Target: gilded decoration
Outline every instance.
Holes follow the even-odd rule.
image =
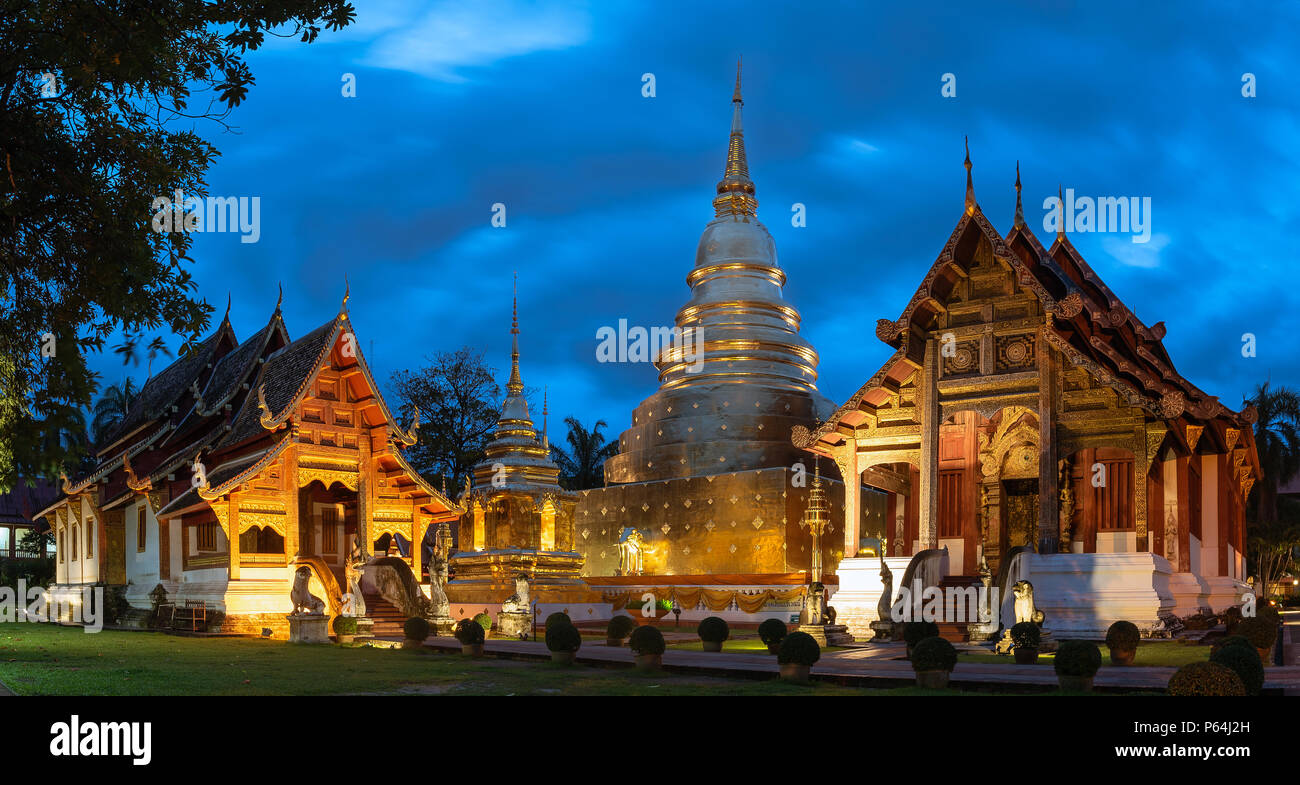
[[[981,431],[978,436],[978,451],[982,475],[987,478],[1002,476],[1013,477],[1034,477],[1038,476],[1039,428],[1028,421],[1034,417],[1034,412],[1024,407],[1012,406],[1004,408],[1002,417],[992,437]]]
[[[359,475],[357,469],[330,468],[299,465],[297,487],[304,487],[315,481],[320,481],[327,489],[334,482],[338,482],[351,491],[359,491]]]

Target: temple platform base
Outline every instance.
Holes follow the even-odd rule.
[[[318,644],[330,644],[328,629],[328,616],[321,614],[292,614],[286,617],[289,625],[289,639],[291,643]]]
[[[798,627],[798,631],[811,635],[821,647],[842,645],[852,643],[856,640],[853,635],[849,634],[847,626],[839,624],[831,625],[819,625],[803,624]]]

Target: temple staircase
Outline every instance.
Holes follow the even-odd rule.
[[[364,598],[366,606],[366,617],[373,619],[373,636],[377,638],[395,638],[400,639],[404,637],[404,625],[406,618],[399,609],[384,599],[378,594],[365,593]]]

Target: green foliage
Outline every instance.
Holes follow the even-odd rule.
[[[555,612],[547,616],[544,625],[545,630],[549,630],[556,626],[573,626],[570,618],[566,613],[560,612]]]
[[[799,631],[795,631],[786,636],[779,646],[777,658],[779,664],[796,664],[810,666],[816,663],[820,658],[821,650],[817,642],[811,635]]]
[[[1244,696],[1246,692],[1243,682],[1233,670],[1221,664],[1210,662],[1199,662],[1185,665],[1178,669],[1169,681],[1166,692],[1172,696]]]
[[[478,645],[483,643],[485,639],[485,631],[482,625],[476,619],[462,619],[457,622],[454,628],[453,633],[455,637],[463,646],[468,645]]]
[[[404,634],[406,640],[422,642],[426,640],[430,634],[430,625],[426,619],[419,617],[410,617],[405,622],[403,626]]]
[[[568,427],[566,441],[569,446],[567,450],[551,444],[551,457],[560,468],[560,483],[565,489],[574,490],[596,487],[603,482],[603,467],[605,460],[617,453],[618,443],[612,440],[607,441],[601,432],[608,424],[602,420],[597,420],[589,431],[576,417],[569,416],[564,419]]]
[[[490,632],[493,623],[491,616],[486,613],[480,613],[473,616],[473,621],[479,625],[485,633]]]
[[[1249,618],[1245,618],[1235,627],[1234,634],[1244,637],[1257,649],[1265,649],[1270,647],[1276,642],[1277,634],[1277,623],[1261,615]]]
[[[578,630],[570,624],[555,624],[545,631],[545,640],[548,650],[554,652],[577,652],[581,645],[581,636]]]
[[[483,458],[483,449],[500,415],[500,390],[494,378],[495,371],[485,363],[482,353],[467,346],[453,352],[440,352],[429,359],[429,364],[415,370],[398,370],[390,376],[390,385],[397,399],[404,423],[413,415],[415,406],[419,409],[421,420],[416,443],[406,450],[407,459],[417,471],[427,477],[442,476],[453,490],[461,486],[475,464]]]
[[[903,636],[904,640],[909,647],[913,647],[922,640],[933,637],[938,636],[939,632],[937,624],[930,621],[914,621],[912,622],[907,622],[904,626]]]
[[[358,625],[356,617],[350,616],[336,616],[332,624],[335,633],[339,635],[355,635],[358,629]]]
[[[1041,640],[1041,633],[1038,625],[1032,622],[1018,622],[1011,628],[1010,636],[1014,646],[1020,648],[1038,648]]]
[[[640,625],[631,634],[628,646],[636,655],[662,655],[666,647],[663,635],[657,628],[651,625]]]
[[[192,348],[209,325],[213,307],[196,295],[189,254],[192,232],[156,232],[151,225],[154,199],[183,191],[185,198],[207,196],[206,171],[219,152],[199,135],[194,119],[208,119],[213,130],[228,127],[224,120],[246,97],[255,80],[245,58],[263,45],[267,33],[313,42],[324,27],[335,31],[352,23],[356,11],[344,0],[300,0],[271,3],[249,0],[106,3],[99,0],[6,0],[0,19],[0,150],[0,312],[0,467],[0,489],[11,488],[19,476],[54,476],[61,470],[73,471],[86,450],[65,437],[83,426],[97,386],[86,355],[103,350],[108,337],[121,330],[131,343],[144,333],[161,329],[183,337],[182,355]],[[52,342],[53,357],[42,350]]]
[[[760,623],[757,631],[760,639],[767,646],[778,646],[781,642],[788,634],[788,628],[786,624],[778,619],[768,619]]]
[[[1108,647],[1123,650],[1129,650],[1136,649],[1140,642],[1140,632],[1137,626],[1128,621],[1121,620],[1115,622],[1109,627],[1106,635],[1105,642]]]
[[[1264,666],[1260,659],[1257,649],[1247,644],[1232,643],[1220,647],[1213,651],[1209,661],[1229,668],[1239,676],[1247,695],[1260,695],[1265,677]]]
[[[1067,640],[1060,643],[1054,659],[1055,672],[1059,675],[1089,678],[1095,676],[1102,663],[1102,657],[1099,647],[1090,641],[1074,640]]]
[[[936,636],[923,639],[915,645],[912,652],[911,661],[913,669],[918,672],[941,670],[951,672],[957,663],[957,652],[954,646],[948,641],[940,637]]]
[[[702,641],[713,642],[725,642],[729,637],[729,626],[725,620],[719,617],[711,616],[702,620],[697,627],[697,633]]]
[[[623,615],[615,615],[608,622],[606,634],[608,639],[622,640],[628,637],[638,626],[635,620],[629,616]]]

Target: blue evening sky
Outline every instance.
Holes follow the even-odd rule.
[[[439,350],[476,346],[504,378],[508,369],[511,275],[518,270],[524,381],[549,390],[552,429],[567,414],[608,421],[610,437],[629,425],[631,408],[658,386],[652,365],[596,363],[596,331],[607,324],[668,325],[690,294],[685,283],[724,163],[736,58],[743,54],[746,142],[762,220],[772,232],[806,336],[821,354],[819,386],[837,405],[860,386],[890,353],[873,335],[877,318],[897,318],[961,215],[964,187],[962,136],[969,134],[977,199],[1001,232],[1012,225],[1015,163],[1020,160],[1027,217],[1042,241],[1043,202],[1061,184],[1081,195],[1151,197],[1152,241],[1135,245],[1127,235],[1075,233],[1071,238],[1101,277],[1146,323],[1167,322],[1166,345],[1181,373],[1234,409],[1259,380],[1295,384],[1297,374],[1295,255],[1300,178],[1295,7],[1223,11],[1207,3],[1039,2],[897,4],[407,2],[358,0],[356,25],[310,45],[278,40],[249,58],[258,83],[232,117],[237,135],[205,123],[196,127],[223,152],[208,176],[212,196],[261,196],[261,241],[243,245],[236,234],[200,234],[193,249],[199,293],[220,310],[233,292],[232,320],[241,340],[264,325],[283,281],[286,322],[296,338],[336,314],[347,274],[360,346],[381,380]],[[131,371],[108,351],[93,364],[110,384]],[[507,227],[491,227],[492,204],[506,204]],[[807,227],[791,226],[793,203],[807,205]],[[1257,335],[1257,357],[1242,357],[1242,334]],[[1242,97],[1242,78],[1255,74],[1257,98]],[[941,96],[945,72],[956,77],[956,98]],[[347,73],[356,75],[356,98],[340,94]],[[655,75],[655,98],[641,96],[645,73]]]

